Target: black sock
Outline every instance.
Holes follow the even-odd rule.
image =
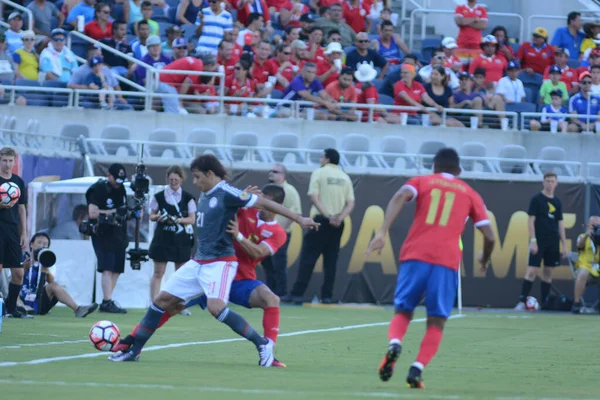
[[[266,344],[267,340],[257,333],[243,317],[227,308],[224,308],[221,312],[216,318],[221,322],[227,325],[235,332],[239,335],[247,339],[253,343],[257,346]]]
[[[544,281],[541,281],[541,297],[540,304],[545,304],[547,298],[550,292],[552,284]]]
[[[22,287],[22,284],[15,284],[11,282],[9,284],[9,289],[7,298],[6,303],[6,308],[8,313],[12,313],[15,312],[16,308],[17,300]]]
[[[157,328],[161,318],[165,311],[158,307],[153,302],[142,319],[139,325],[139,328],[136,333],[134,342],[131,349],[135,354],[140,353],[143,347],[153,334]]]
[[[529,294],[532,288],[534,282],[524,279],[523,281],[521,295],[519,301],[521,302],[525,302],[527,297]]]

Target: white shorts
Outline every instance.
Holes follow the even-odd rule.
[[[162,290],[172,295],[182,299],[186,302],[203,294],[208,298],[218,298],[227,303],[229,299],[230,290],[232,282],[236,274],[238,265],[238,261],[218,261],[206,264],[201,264],[193,260],[189,260],[173,274],[167,282]]]

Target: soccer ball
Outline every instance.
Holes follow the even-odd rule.
[[[536,298],[531,296],[529,296],[526,298],[525,307],[528,311],[538,311],[540,308],[540,306]]]
[[[120,332],[117,325],[110,321],[104,320],[98,322],[93,325],[89,333],[90,340],[96,349],[100,351],[111,351],[114,346],[119,342],[120,338]]]
[[[20,198],[21,193],[20,189],[18,185],[12,182],[4,182],[0,187],[0,202],[4,204],[8,204]]]

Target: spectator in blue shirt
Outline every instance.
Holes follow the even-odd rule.
[[[339,106],[329,95],[325,90],[320,81],[316,77],[316,64],[309,62],[304,65],[301,73],[293,79],[285,90],[282,99],[287,100],[299,100],[310,101],[322,106],[333,112],[339,110]]]
[[[78,67],[78,64],[75,56],[69,48],[65,46],[66,32],[62,29],[58,28],[51,32],[51,40],[46,49],[43,50],[40,56],[40,71],[45,73],[45,80],[58,80],[67,84],[72,76],[72,71]]]
[[[560,90],[555,90],[550,93],[551,103],[544,106],[542,110],[542,116],[540,121],[534,120],[530,120],[530,127],[531,131],[537,131],[541,129],[543,131],[551,131],[550,127],[551,121],[556,121],[562,133],[566,133],[568,129],[568,124],[565,116],[559,116],[559,114],[568,114],[566,108],[562,106],[562,100],[563,92]]]
[[[144,20],[138,22],[138,38],[132,41],[131,46],[133,54],[136,59],[140,60],[148,53],[147,46],[147,41],[150,35],[150,30],[148,22]]]
[[[146,46],[149,52],[140,60],[143,62],[157,69],[161,69],[168,64],[172,62],[171,58],[167,57],[162,53],[161,42],[159,36],[150,36],[147,41]],[[146,83],[146,75],[147,73],[146,68],[140,68],[142,67],[136,69],[137,80],[140,84],[145,85]]]
[[[68,15],[66,22],[71,25],[77,30],[77,17],[81,14],[84,18],[84,25],[94,20],[95,16],[95,7],[96,0],[84,0],[72,8]]]
[[[568,25],[565,27],[561,27],[556,30],[551,43],[555,48],[560,48],[569,49],[570,60],[577,60],[579,59],[581,44],[585,38],[585,34],[581,30],[582,25],[581,14],[578,12],[572,12],[568,14]]]
[[[568,113],[576,115],[571,120],[571,122],[568,127],[569,132],[579,133],[580,132],[595,132],[595,124],[599,117],[577,117],[580,115],[596,115],[600,114],[600,97],[596,96],[591,93],[592,79],[590,72],[586,71],[579,76],[580,84],[580,91],[570,98]]]

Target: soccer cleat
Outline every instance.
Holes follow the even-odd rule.
[[[104,302],[100,305],[99,310],[101,312],[120,314],[126,314],[127,312],[128,311],[120,307],[112,300],[107,300],[109,301],[102,301]]]
[[[406,380],[407,383],[410,388],[424,389],[425,387],[423,384],[423,380],[421,375],[422,371],[418,368],[414,366],[411,366]]]
[[[179,315],[186,316],[191,316],[192,314],[190,310],[186,308],[179,312]]]
[[[111,350],[113,352],[124,352],[128,351],[133,344],[135,339],[133,335],[127,335],[126,337],[121,339]]]
[[[76,317],[79,318],[83,318],[93,312],[98,308],[98,304],[94,303],[92,303],[92,304],[84,306],[79,306],[74,312]]]
[[[274,358],[273,362],[271,366],[273,367],[286,368],[286,365],[278,360]]]
[[[9,318],[26,319],[31,319],[35,318],[31,315],[29,315],[18,310],[16,310],[11,313],[12,312],[7,312],[7,315],[6,313],[5,318]]]
[[[526,309],[525,303],[521,301],[517,303],[517,304],[513,310],[516,311],[525,311]]]
[[[257,347],[259,354],[259,366],[266,367],[272,367],[274,360],[274,342],[270,339],[267,338],[267,343]]]
[[[378,370],[380,379],[385,382],[389,380],[392,377],[395,364],[399,357],[401,353],[401,347],[400,343],[392,343],[388,345],[388,349],[380,365]]]
[[[126,351],[128,352],[123,352],[116,354],[113,355],[109,357],[109,360],[115,362],[132,362],[139,361],[140,354],[136,354],[132,351]]]
[[[582,309],[582,305],[581,302],[577,302],[579,303],[573,303],[571,310],[572,313],[575,314],[580,314]]]

